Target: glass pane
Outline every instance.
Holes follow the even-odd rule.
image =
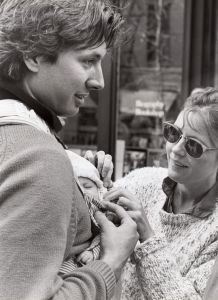
[[[93,152],[97,151],[97,142],[98,120],[97,114],[98,102],[98,96],[95,92],[91,92],[88,98],[85,99],[85,103],[83,107],[81,107],[78,114],[72,117],[65,120],[66,123],[63,129],[58,134],[65,144],[71,149],[81,155],[82,155],[88,150],[92,150]]]
[[[165,161],[162,156],[164,145],[162,135],[162,123],[164,119],[174,119],[178,113],[180,100],[182,76],[183,36],[184,0],[131,0],[125,10],[125,15],[131,34],[130,40],[121,48],[120,61],[119,121],[118,132],[117,155],[119,157],[123,156],[124,162],[121,173],[121,164],[117,171],[118,177],[139,166],[165,165]]]

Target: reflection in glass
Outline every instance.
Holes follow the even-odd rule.
[[[120,63],[120,78],[118,140],[124,140],[127,154],[124,156],[129,158],[128,151],[139,151],[144,150],[150,153],[155,153],[155,164],[158,165],[158,155],[163,152],[159,150],[164,148],[162,133],[162,123],[164,119],[174,119],[180,108],[180,101],[182,74],[183,36],[184,0],[131,0],[126,6],[124,14],[127,20],[127,25],[130,35],[129,41],[121,48]],[[125,170],[127,163],[124,158]],[[145,165],[149,162],[145,159]],[[150,164],[154,160],[149,160]],[[132,162],[128,164],[135,165]]]

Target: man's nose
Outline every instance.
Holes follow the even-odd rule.
[[[101,66],[99,68],[95,70],[95,72],[92,77],[89,78],[86,82],[86,87],[90,90],[99,90],[104,88],[104,78]]]

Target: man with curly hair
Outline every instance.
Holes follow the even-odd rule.
[[[108,204],[107,208],[117,214],[120,219],[120,226],[116,226],[105,217],[103,213],[98,212],[95,217],[101,229],[101,258],[62,277],[58,273],[63,261],[89,245],[89,241],[92,235],[92,229],[88,209],[84,201],[81,191],[74,180],[73,171],[65,150],[56,137],[56,133],[61,127],[59,116],[67,117],[75,115],[92,89],[98,90],[104,87],[101,63],[108,49],[115,46],[122,34],[122,19],[118,10],[107,0],[3,0],[0,6],[0,267],[0,299],[9,300],[87,299],[110,299],[112,295],[124,264],[136,244],[138,237],[135,224],[124,210],[114,204]],[[102,172],[107,170],[104,166]]]

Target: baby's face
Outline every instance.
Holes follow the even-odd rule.
[[[99,199],[98,189],[96,184],[91,179],[84,177],[79,177],[79,181],[81,185],[86,193],[91,195],[92,196],[96,199]]]

